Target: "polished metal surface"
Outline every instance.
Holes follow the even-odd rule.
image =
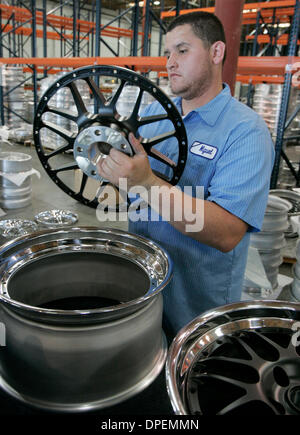
[[[78,215],[68,210],[64,210],[52,209],[54,210],[49,210],[38,213],[35,217],[35,221],[40,225],[49,228],[56,228],[73,225],[78,221]]]
[[[292,204],[292,208],[288,211],[290,216],[291,215],[300,215],[300,194],[297,192],[291,190],[285,189],[274,189],[269,191],[272,196],[276,196],[284,200],[286,200]]]
[[[157,377],[164,365],[167,353],[167,347],[161,326],[162,306],[162,298],[160,294],[140,310],[124,318],[111,322],[92,325],[71,326],[51,325],[30,321],[0,306],[0,319],[6,326],[6,348],[1,350],[0,369],[0,386],[10,395],[30,405],[43,409],[64,412],[82,412],[94,409],[101,409],[119,403],[143,390]]]
[[[1,220],[0,223],[0,234],[1,236],[6,238],[13,239],[17,237],[33,233],[33,232],[37,231],[38,227],[36,223],[34,221],[18,219],[7,219],[5,220]]]
[[[6,327],[6,345],[0,355],[0,386],[10,395],[31,405],[50,410],[71,412],[102,408],[121,402],[147,387],[156,377],[164,365],[167,353],[166,341],[162,329],[162,291],[171,278],[172,264],[168,254],[152,241],[120,230],[81,227],[77,228],[42,231],[15,239],[3,245],[0,254],[0,320]]]
[[[169,349],[166,366],[166,372],[168,393],[175,413],[181,415],[213,415],[220,414],[243,415],[243,412],[256,416],[254,409],[262,415],[287,414],[300,414],[299,396],[293,394],[300,391],[300,349],[296,334],[300,318],[300,304],[282,301],[252,301],[227,305],[207,312],[192,321],[179,332]],[[290,400],[291,395],[294,399]]]
[[[0,172],[11,173],[25,172],[32,169],[32,157],[28,154],[17,152],[0,152]]]
[[[131,156],[133,155],[133,151],[123,132],[118,130],[117,126],[113,127],[101,126],[92,126],[83,130],[76,138],[73,151],[74,157],[79,167],[84,173],[90,177],[103,182],[103,178],[98,174],[97,167],[98,161],[102,158],[106,158],[109,153],[111,148],[114,148]]]
[[[286,244],[286,241],[283,232],[268,232],[264,231],[264,232],[255,233],[251,233],[250,241],[251,245],[259,250],[268,251],[275,250],[283,248]]]
[[[8,178],[8,176],[17,177],[19,174],[29,172],[32,168],[32,158],[30,155],[18,152],[0,152],[0,206],[6,209],[15,209],[24,207],[30,204],[31,200],[31,176],[27,177],[21,184],[14,182],[14,180]]]
[[[125,316],[139,309],[166,286],[171,278],[172,263],[167,253],[155,243],[142,237],[119,230],[84,227],[67,229],[39,231],[28,236],[18,238],[3,245],[0,251],[0,302],[8,308],[34,320],[64,323],[80,322],[87,323],[106,321]],[[37,306],[59,298],[61,299],[71,296],[94,296],[94,294],[118,300],[122,303],[112,307],[78,310],[61,310],[42,308]]]

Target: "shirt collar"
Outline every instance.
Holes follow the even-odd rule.
[[[223,83],[223,90],[213,99],[203,106],[197,108],[192,111],[198,114],[208,125],[213,126],[216,122],[219,116],[224,108],[228,103],[231,98],[232,98],[230,89],[227,83]],[[178,97],[173,101],[182,115],[181,102],[181,97]]]

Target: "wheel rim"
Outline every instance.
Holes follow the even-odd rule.
[[[172,101],[154,84],[146,78],[128,69],[112,66],[99,66],[80,68],[58,79],[43,95],[38,106],[34,122],[34,136],[35,146],[40,160],[44,168],[54,183],[70,196],[88,206],[96,208],[99,204],[98,197],[100,190],[110,183],[98,175],[95,169],[98,157],[108,154],[110,148],[114,147],[130,155],[134,154],[128,139],[129,133],[137,134],[138,129],[144,125],[150,125],[162,121],[170,122],[170,130],[164,134],[159,135],[152,138],[140,138],[142,144],[148,155],[168,169],[171,175],[166,177],[164,172],[155,172],[158,176],[167,180],[170,184],[174,185],[178,183],[184,169],[187,157],[187,140],[185,128],[181,117]],[[117,109],[118,101],[127,85],[136,86],[139,90],[131,112],[130,116],[121,116]],[[159,102],[163,109],[163,113],[157,116],[141,117],[139,113],[142,103],[142,99],[145,94],[149,94]],[[154,148],[167,139],[177,139],[176,159],[172,160]],[[71,97],[72,110],[66,110],[52,105],[51,98],[57,96],[58,91],[67,91]],[[116,91],[110,99],[106,99],[99,85],[100,80],[106,77],[119,81]],[[45,145],[42,132],[51,132],[57,135],[63,140],[64,144],[50,152]],[[94,179],[98,184],[93,197],[87,197],[85,193],[86,186],[89,178]],[[84,83],[91,97],[92,109],[83,99],[79,90],[79,83]],[[67,120],[72,124],[71,132],[62,127],[58,121],[50,122],[45,119],[48,114],[58,119]],[[75,170],[80,172],[80,183],[76,189],[72,184]],[[59,157],[69,153],[69,160],[67,164],[61,164]]]
[[[170,348],[167,364],[167,382],[169,395],[176,414],[209,415],[291,415],[300,413],[300,346],[295,333],[300,317],[298,304],[273,301],[258,302],[234,304],[210,312],[196,319],[180,331]]]

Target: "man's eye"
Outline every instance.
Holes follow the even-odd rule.
[[[186,53],[187,50],[185,49],[183,49],[178,51],[180,52],[178,53],[182,54]]]

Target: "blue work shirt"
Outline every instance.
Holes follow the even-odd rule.
[[[173,334],[203,312],[212,308],[240,300],[248,250],[250,231],[260,231],[262,224],[268,196],[270,179],[274,158],[274,146],[268,129],[264,121],[257,113],[231,96],[229,87],[225,84],[222,91],[211,101],[187,114],[183,119],[188,139],[188,156],[184,171],[177,186],[183,190],[184,186],[204,186],[204,199],[216,203],[248,224],[248,231],[236,247],[228,253],[224,253],[215,248],[206,245],[195,240],[190,236],[184,235],[167,222],[162,220],[150,222],[150,212],[148,221],[129,222],[129,231],[143,235],[155,241],[167,250],[173,262],[173,280],[163,291],[164,307],[164,318],[168,327]],[[169,120],[144,125],[139,132],[142,137],[151,138],[172,129]],[[177,138],[171,138],[160,143],[156,148],[175,161],[178,153]],[[156,115],[165,112],[157,101],[147,107],[144,116]],[[152,168],[168,174],[169,168],[151,158]],[[174,98],[175,104],[181,114],[181,98]]]

